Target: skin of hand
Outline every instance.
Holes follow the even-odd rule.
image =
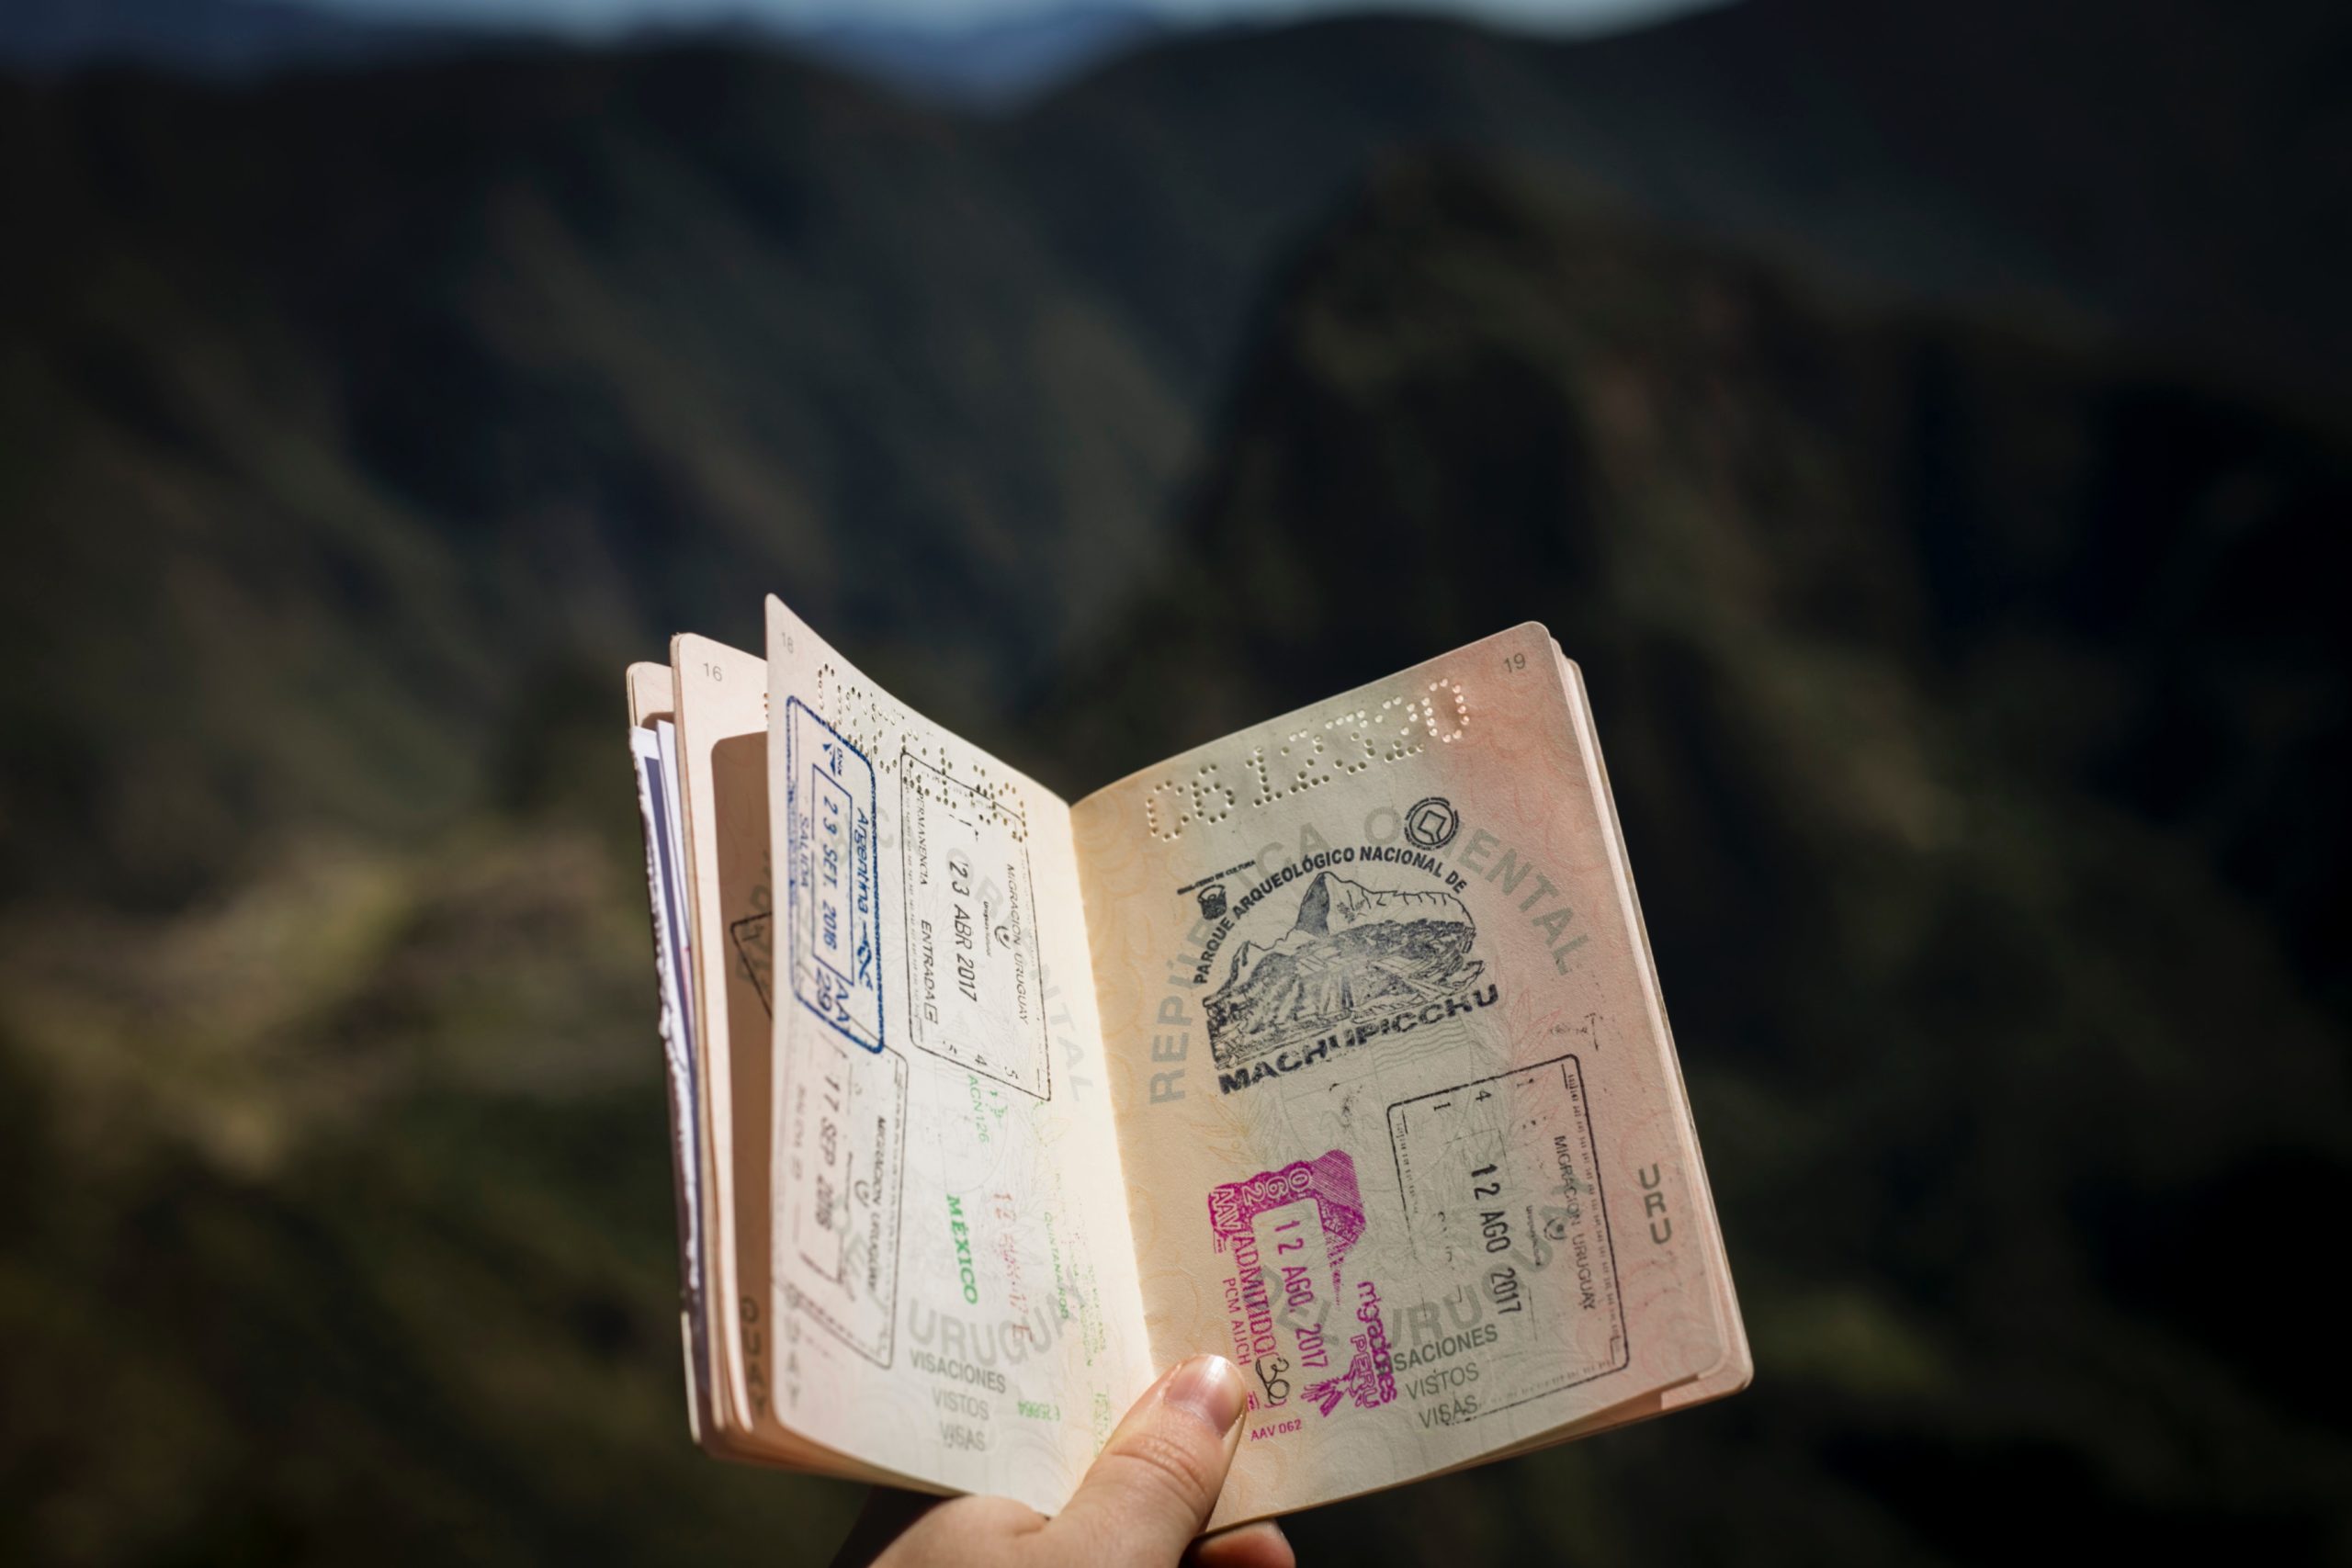
[[[972,1495],[948,1500],[877,1488],[835,1561],[834,1568],[1295,1568],[1295,1554],[1276,1524],[1265,1521],[1200,1538],[1240,1442],[1247,1397],[1238,1369],[1222,1356],[1198,1356],[1179,1364],[1148,1390],[1111,1438],[1063,1511],[1050,1519],[1010,1499]]]

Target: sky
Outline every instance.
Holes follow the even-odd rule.
[[[438,22],[461,21],[490,27],[550,27],[591,36],[655,26],[699,25],[728,18],[755,18],[790,28],[842,21],[888,21],[954,27],[1073,8],[1073,0],[309,0],[315,6],[351,14]],[[1274,21],[1331,12],[1374,8],[1453,15],[1520,28],[1567,32],[1604,30],[1703,7],[1710,0],[1387,0],[1374,8],[1352,0],[1111,0],[1111,4],[1150,11],[1180,23]]]

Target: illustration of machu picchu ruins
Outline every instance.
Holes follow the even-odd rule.
[[[1296,1043],[1423,1010],[1464,990],[1485,968],[1471,956],[1476,926],[1464,904],[1447,892],[1372,888],[1324,870],[1305,889],[1292,928],[1271,944],[1244,942],[1233,954],[1225,982],[1204,1003],[1214,1060],[1227,1070]]]

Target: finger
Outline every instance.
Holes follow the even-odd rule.
[[[1205,1537],[1195,1542],[1183,1561],[1191,1568],[1295,1568],[1296,1561],[1293,1549],[1277,1522],[1264,1520]]]
[[[1238,1371],[1222,1356],[1199,1356],[1178,1365],[1147,1393],[1114,1433],[1070,1500],[1044,1533],[1076,1561],[1172,1562],[1206,1523],[1238,1444],[1246,1396]]]

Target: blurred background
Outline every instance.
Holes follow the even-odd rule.
[[[909,702],[1073,795],[1161,756],[1532,616],[1548,624],[1589,679],[1752,1335],[1758,1383],[1724,1405],[1294,1520],[1303,1561],[1883,1563],[2197,1551],[2267,1562],[2352,1561],[2352,1431],[2332,1274],[2352,1210],[2346,565],[2352,463],[2352,15],[2330,4],[1960,0],[1464,5],[1376,17],[1282,5],[569,0],[0,0],[0,1561],[34,1563],[823,1562],[856,1502],[851,1488],[711,1463],[685,1437],[663,1088],[619,671],[689,628],[754,649],[771,589]]]

